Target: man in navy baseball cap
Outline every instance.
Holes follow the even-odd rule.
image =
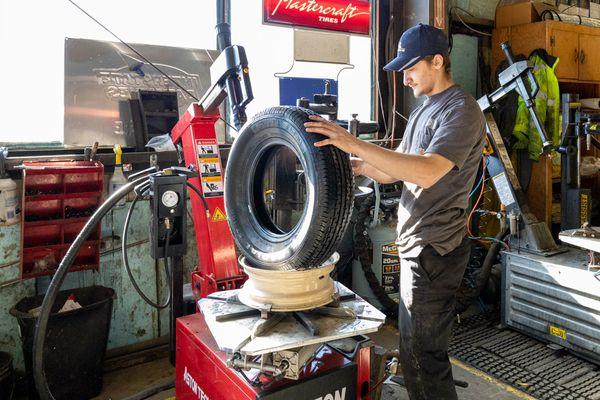
[[[421,60],[428,56],[433,56],[437,54],[444,55],[448,54],[449,45],[448,38],[442,30],[429,25],[425,25],[420,23],[404,32],[399,41],[397,55],[392,61],[385,65],[383,69],[387,71],[396,71],[400,72],[413,66]]]
[[[474,185],[478,169],[481,164],[485,132],[485,119],[475,99],[452,81],[447,38],[443,31],[431,26],[420,24],[405,31],[399,42],[397,56],[385,66],[385,70],[402,72],[404,85],[411,88],[415,97],[425,96],[425,101],[410,114],[400,145],[395,151],[359,139],[331,121],[312,115],[305,124],[306,132],[324,136],[314,144],[319,147],[332,145],[358,158],[351,159],[354,174],[366,176],[379,183],[403,182],[402,194],[399,200],[397,236],[396,242],[401,263],[400,267],[398,325],[400,334],[399,357],[406,387],[411,400],[456,400],[457,396],[448,355],[448,347],[455,315],[455,300],[469,259],[471,246],[466,227],[469,204],[469,193]]]
[[[397,55],[391,62],[384,66],[384,70],[389,71],[403,72],[403,83],[412,89],[415,97],[430,96],[454,85],[450,73],[449,43],[444,31],[429,25],[419,24],[404,32],[399,41]]]

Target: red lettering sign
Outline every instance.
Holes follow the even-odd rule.
[[[370,28],[370,0],[263,0],[263,14],[265,23],[281,24],[352,33],[368,35]]]

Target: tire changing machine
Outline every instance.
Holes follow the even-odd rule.
[[[173,285],[173,319],[175,323],[176,396],[178,400],[287,399],[368,399],[371,389],[371,342],[365,334],[377,331],[384,322],[386,316],[347,288],[328,277],[337,260],[335,255],[321,267],[299,271],[263,271],[244,265],[240,268],[225,213],[223,194],[223,178],[214,123],[219,120],[219,105],[228,97],[235,125],[239,128],[245,121],[245,107],[252,98],[247,62],[243,47],[230,45],[229,24],[221,23],[217,27],[218,46],[221,53],[211,68],[212,86],[198,103],[193,103],[172,131],[172,141],[182,150],[187,169],[198,173],[188,177],[187,183],[203,194],[206,203],[198,196],[191,196],[193,220],[197,242],[200,267],[192,273],[192,287],[199,312],[183,317],[182,291]],[[307,291],[314,296],[303,296]],[[264,282],[270,289],[265,292]],[[272,285],[274,279],[280,285]]]
[[[510,66],[499,75],[500,87],[491,94],[480,98],[478,102],[486,118],[488,141],[493,151],[489,157],[487,169],[499,198],[506,209],[505,217],[510,227],[510,250],[502,252],[502,287],[501,314],[502,324],[544,341],[566,348],[589,360],[600,363],[600,277],[596,260],[599,251],[600,231],[586,226],[589,220],[590,194],[579,187],[578,163],[580,143],[584,136],[587,142],[600,147],[600,142],[591,136],[598,132],[596,121],[583,121],[575,111],[578,103],[568,96],[563,96],[563,140],[557,150],[562,157],[562,229],[571,229],[559,233],[561,241],[576,247],[561,247],[555,243],[545,222],[538,221],[528,208],[523,191],[518,180],[491,111],[492,105],[514,89],[522,97],[529,110],[532,121],[546,150],[553,144],[547,138],[534,106],[534,101],[538,88],[531,70],[526,61],[515,62],[508,43],[502,43],[502,47]]]

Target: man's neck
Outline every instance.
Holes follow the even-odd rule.
[[[437,80],[431,92],[426,95],[429,97],[438,94],[446,90],[456,84],[454,82],[449,76],[444,76],[444,78],[442,79]]]

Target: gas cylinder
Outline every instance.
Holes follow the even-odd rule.
[[[383,200],[389,204],[383,208],[377,184],[375,186],[375,203],[373,211],[373,219],[367,223],[364,229],[372,244],[372,263],[370,267],[386,294],[394,301],[398,301],[399,297],[400,267],[400,261],[395,241],[397,237],[396,229],[397,225],[397,220],[395,215],[397,207],[397,200]],[[379,310],[384,308],[372,290],[363,270],[361,261],[354,259],[352,267],[352,290]]]

